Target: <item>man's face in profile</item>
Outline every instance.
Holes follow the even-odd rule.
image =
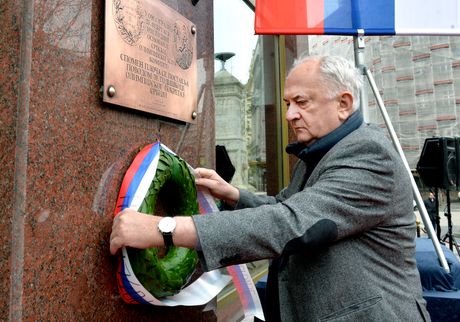
[[[351,94],[346,91],[331,98],[331,92],[328,88],[328,84],[324,82],[319,72],[319,61],[308,61],[293,69],[286,79],[284,94],[284,100],[288,107],[286,114],[286,118],[295,134],[298,142],[310,145],[320,138],[326,135],[341,125],[348,117],[351,113],[351,106],[345,106],[349,103],[343,100],[343,95],[347,95],[346,100],[353,102]]]

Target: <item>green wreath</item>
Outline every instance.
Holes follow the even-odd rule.
[[[169,247],[162,258],[161,253],[165,251],[157,248],[141,249],[128,248],[128,254],[131,265],[138,280],[153,296],[158,297],[170,296],[176,294],[186,285],[196,269],[198,258],[196,251],[192,249],[177,247]],[[147,214],[154,214],[159,198],[166,213],[173,215],[193,215],[199,213],[196,188],[193,176],[185,161],[160,147],[160,156],[154,179],[149,188],[146,196],[138,211]]]

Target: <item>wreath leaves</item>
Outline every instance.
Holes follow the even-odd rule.
[[[178,293],[188,282],[195,270],[198,260],[197,252],[191,249],[176,247],[170,247],[164,257],[160,259],[159,254],[160,250],[156,248],[142,250],[129,248],[128,253],[132,267],[136,276],[141,283],[150,293],[156,297],[170,296]],[[160,149],[160,156],[155,175],[139,211],[143,213],[154,214],[158,198],[161,198],[161,202],[167,212],[171,215],[191,215],[199,213],[199,208],[197,200],[197,193],[194,178],[187,166],[186,162],[175,155],[163,149]]]

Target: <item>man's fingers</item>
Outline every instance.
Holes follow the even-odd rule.
[[[196,185],[201,186],[202,186],[206,187],[210,189],[215,187],[218,184],[215,180],[211,179],[201,178],[197,178],[195,181]]]
[[[110,253],[114,256],[120,247],[118,244],[120,243],[116,241],[120,238],[117,237],[118,233],[118,227],[117,229],[118,223],[118,215],[117,218],[116,216],[112,225],[112,231],[110,235]]]
[[[112,231],[110,237],[110,254],[115,255],[120,248],[124,246],[122,240],[123,240],[120,225],[124,218],[122,218],[125,212],[120,212],[115,217],[113,221],[112,227]]]
[[[215,171],[210,169],[202,168],[196,168],[195,171],[198,177],[203,178],[209,178],[211,179],[214,175],[215,177]]]
[[[122,246],[119,241],[121,240],[117,237],[113,237],[113,239],[111,235],[110,246],[110,253],[113,255],[115,255],[117,252]]]

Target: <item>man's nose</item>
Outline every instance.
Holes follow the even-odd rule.
[[[287,109],[286,114],[285,116],[287,121],[291,121],[299,118],[299,114],[298,109],[295,105],[296,104],[290,104]]]

